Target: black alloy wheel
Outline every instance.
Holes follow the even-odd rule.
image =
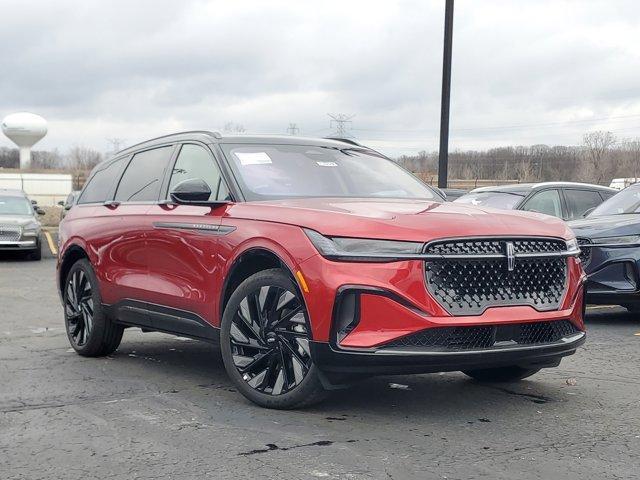
[[[322,398],[324,391],[310,353],[310,336],[305,306],[295,284],[282,270],[273,269],[257,273],[243,282],[232,295],[225,309],[221,333],[221,345],[225,368],[242,393],[251,400],[260,405],[271,408],[295,408],[313,403]]]
[[[74,346],[82,347],[86,344],[92,333],[93,325],[94,307],[92,285],[86,273],[81,269],[76,269],[68,278],[66,287],[65,304],[65,317],[67,324],[67,330],[71,341]]]
[[[62,293],[63,297],[65,324],[68,338],[71,345],[78,354],[91,357],[107,355],[114,352],[118,347],[122,338],[124,327],[110,319],[106,313],[101,301],[98,282],[90,262],[86,259],[82,259],[73,264],[66,276]]]

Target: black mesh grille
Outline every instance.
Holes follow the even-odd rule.
[[[567,258],[541,258],[517,259],[512,271],[508,271],[506,258],[490,259],[447,259],[425,263],[426,279],[427,288],[441,306],[454,315],[479,315],[490,306],[521,305],[530,305],[540,311],[554,310],[558,308],[565,289],[567,269]],[[540,253],[559,252],[566,249],[566,243],[561,240],[500,239],[496,240],[462,241],[449,241],[428,245],[426,253],[465,255],[494,254],[504,254],[507,242],[513,242],[515,253]]]
[[[579,247],[580,245],[581,253],[578,258],[580,259],[584,268],[590,263],[591,257],[591,248],[586,245],[591,245],[591,240],[583,238],[578,238],[577,240]]]
[[[553,343],[578,332],[577,328],[570,322],[566,320],[530,323],[459,327],[442,327],[430,328],[398,339],[383,346],[385,348],[415,347],[445,350],[474,350],[523,345],[535,345]]]

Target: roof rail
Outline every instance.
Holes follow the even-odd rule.
[[[347,138],[335,137],[323,137],[326,139],[342,142],[357,146],[362,146],[361,144],[352,139]]]
[[[193,130],[189,131],[178,132],[170,134],[164,135],[150,139],[138,143],[127,147],[113,154],[113,158],[114,157],[132,148],[154,141],[165,138],[179,135],[196,133],[212,135],[215,139],[221,139],[222,135],[217,131],[197,130]]]

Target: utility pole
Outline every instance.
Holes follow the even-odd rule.
[[[452,39],[454,0],[446,0],[445,15],[444,40],[443,59],[442,87],[441,110],[440,135],[439,157],[438,170],[438,188],[447,188],[448,172],[448,151],[449,129],[450,97],[451,75]]]
[[[113,138],[107,138],[106,140],[109,145],[110,145],[110,149],[108,153],[111,155],[113,155],[121,150],[123,145],[125,141],[124,139],[115,137],[111,137]]]
[[[299,128],[298,128],[296,123],[290,123],[288,128],[287,129],[287,133],[294,136],[298,134],[299,132]]]
[[[331,118],[330,123],[330,128],[336,127],[336,131],[332,135],[339,138],[349,138],[352,136],[346,132],[349,127],[350,129],[351,119],[356,115],[334,114],[327,114]]]

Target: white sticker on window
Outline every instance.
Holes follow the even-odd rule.
[[[271,164],[272,160],[271,159],[266,152],[234,152],[234,154],[240,161],[243,166],[248,165],[254,165]]]
[[[339,165],[335,162],[327,161],[316,161],[317,165],[324,167],[336,167]]]

